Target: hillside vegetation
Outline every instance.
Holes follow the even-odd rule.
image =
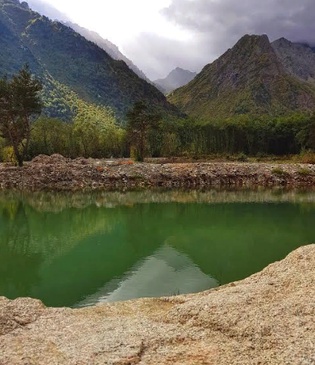
[[[112,109],[118,118],[123,119],[125,114],[136,101],[144,100],[149,106],[164,115],[178,115],[176,108],[169,104],[163,94],[153,86],[137,76],[124,62],[112,59],[104,50],[63,24],[49,20],[48,18],[30,10],[26,3],[21,4],[16,0],[0,0],[0,45],[1,49],[0,62],[0,76],[6,75],[11,76],[16,73],[26,62],[37,77],[41,77],[46,89],[55,89],[54,93],[60,96],[57,103],[50,93],[44,95],[44,99],[51,108],[47,107],[47,114],[58,118],[61,114],[64,119],[72,119],[71,108],[66,101],[60,105],[63,94],[57,84],[68,88],[77,95],[77,98],[86,102]]]

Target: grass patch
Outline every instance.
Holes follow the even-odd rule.
[[[301,154],[299,159],[301,163],[315,164],[315,152],[307,151],[309,152],[305,152]]]
[[[301,176],[309,176],[313,174],[313,173],[310,169],[306,168],[301,168],[296,172]]]
[[[283,168],[278,167],[276,169],[275,167],[272,171],[272,174],[280,177],[285,177],[289,175],[290,174],[282,169]]]

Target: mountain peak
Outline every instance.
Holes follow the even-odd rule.
[[[282,37],[278,39],[273,42],[272,44],[277,44],[275,43],[286,45],[290,45],[293,43],[287,39],[283,37]]]
[[[286,71],[269,40],[267,35],[250,35],[246,34],[233,47],[212,63],[205,66],[201,72],[187,85],[175,91],[169,96],[169,100],[185,112],[196,117],[207,118],[226,118],[241,114],[267,114],[276,115],[295,110],[310,110],[315,107],[315,90],[308,90],[297,80],[293,80]]]
[[[188,70],[185,70],[179,67],[177,67],[171,71],[164,79],[159,79],[154,81],[158,88],[165,93],[169,93],[175,89],[187,84],[188,83],[196,76],[196,73]]]
[[[288,74],[298,78],[301,80],[310,82],[314,84],[315,82],[315,55],[314,51],[308,44],[302,43],[294,43],[284,38],[280,38],[272,43],[272,47],[273,47],[276,53],[278,58],[283,65],[285,70]]]

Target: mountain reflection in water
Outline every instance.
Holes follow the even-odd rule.
[[[197,292],[218,286],[218,281],[210,276],[203,273],[193,262],[188,256],[167,245],[164,245],[151,255],[137,263],[132,269],[124,274],[120,279],[116,278],[112,280],[94,294],[89,296],[76,306],[85,306],[105,302],[112,302],[126,300],[141,297],[148,297],[165,296]]]
[[[244,278],[262,269],[272,262],[282,259],[290,252],[301,245],[315,242],[314,220],[315,212],[315,194],[311,191],[298,194],[293,192],[238,192],[226,191],[190,192],[174,191],[161,193],[145,191],[141,192],[86,194],[16,194],[12,192],[0,193],[0,295],[13,299],[22,296],[38,298],[49,306],[69,306],[88,305],[104,301],[124,300],[136,297],[163,296],[200,291]]]

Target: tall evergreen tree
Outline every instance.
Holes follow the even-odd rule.
[[[40,81],[32,76],[28,66],[24,66],[9,82],[6,78],[0,80],[0,130],[1,134],[12,146],[19,166],[22,166],[28,148],[31,131],[31,123],[33,119],[41,113],[42,105],[39,93],[42,88]]]
[[[135,153],[135,157],[137,161],[142,162],[144,158],[149,146],[148,135],[149,131],[155,128],[157,124],[161,117],[157,114],[150,113],[147,106],[144,102],[140,101],[135,103],[133,107],[127,114],[127,138],[129,142],[131,147]]]

